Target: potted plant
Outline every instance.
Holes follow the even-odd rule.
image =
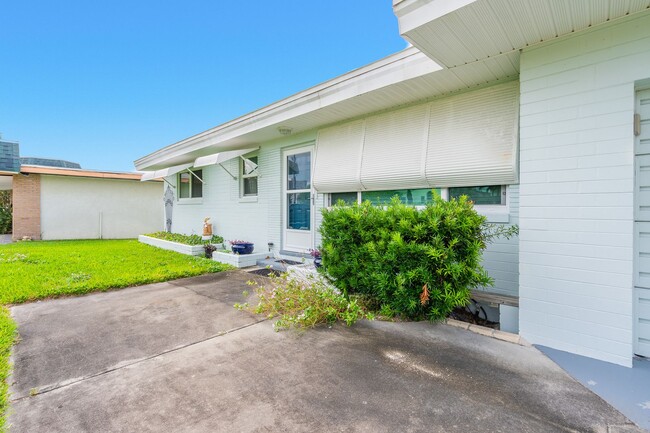
[[[209,243],[204,244],[205,256],[207,258],[212,258],[213,256],[213,252],[218,249],[217,248],[216,246]]]
[[[254,243],[242,240],[230,240],[229,242],[231,246],[233,253],[242,255],[247,254],[251,254],[254,249]]]
[[[322,261],[321,252],[317,249],[310,249],[310,254],[313,258],[314,264],[316,268],[318,268],[322,266]]]

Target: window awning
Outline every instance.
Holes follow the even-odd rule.
[[[227,161],[232,159],[254,151],[260,149],[258,147],[252,148],[228,151],[221,152],[210,155],[200,157],[196,159],[193,165],[196,168],[203,167],[216,164],[220,164]]]
[[[170,167],[154,171],[146,172],[141,176],[141,181],[145,181],[157,179],[162,178],[173,175],[177,173],[192,167],[193,163],[186,163],[179,165]]]

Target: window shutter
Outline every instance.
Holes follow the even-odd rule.
[[[429,105],[425,104],[386,113],[371,117],[366,120],[366,124],[361,167],[361,183],[366,190],[402,189],[428,187],[425,171],[424,161],[426,154]]]
[[[357,191],[362,189],[359,179],[359,174],[363,141],[364,121],[357,121],[328,128],[319,131],[316,143],[313,182],[315,189],[320,193]]]
[[[432,102],[377,115],[318,131],[313,184],[318,192],[325,193],[371,190],[402,189],[434,187],[457,187],[487,185],[504,185],[517,183],[518,113],[519,82],[512,82],[436,100]]]
[[[513,82],[434,101],[431,105],[430,124],[426,170],[426,176],[431,186],[455,186],[500,185],[517,183],[518,102],[519,82]]]

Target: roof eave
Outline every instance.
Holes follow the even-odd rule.
[[[596,27],[640,13],[647,13],[650,8],[650,0],[640,0],[632,2],[623,2],[616,0],[591,0],[587,2],[556,2],[533,0],[394,0],[393,7],[398,20],[401,35],[433,60],[448,68],[481,61],[520,50],[563,37],[570,37],[579,32],[591,30]]]
[[[29,165],[21,165],[21,173],[30,174],[39,174],[65,176],[110,179],[133,180],[140,180],[142,173],[115,172],[80,169],[67,168],[43,166]]]
[[[396,64],[415,59],[426,61],[426,65],[421,73],[428,73],[440,69],[440,66],[431,61],[416,48],[410,47],[402,51],[296,94],[255,111],[165,147],[136,160],[134,163],[137,170],[147,170],[164,161],[187,151],[216,144],[221,140],[233,139],[253,130],[272,124],[280,124],[295,117],[296,113],[313,111],[341,100],[345,100],[371,90],[361,85],[351,90],[350,83],[357,81],[365,81],[367,76],[372,75],[391,74]],[[242,143],[240,147],[246,147],[251,143]]]

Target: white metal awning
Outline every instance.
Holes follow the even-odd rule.
[[[221,152],[210,155],[200,157],[196,159],[193,165],[196,168],[203,167],[216,164],[220,164],[227,161],[232,159],[254,151],[260,149],[258,147],[252,148],[228,151]]]
[[[177,173],[192,167],[193,163],[187,163],[162,169],[154,171],[146,172],[141,176],[141,181],[145,181],[157,179],[162,178],[173,175]]]

